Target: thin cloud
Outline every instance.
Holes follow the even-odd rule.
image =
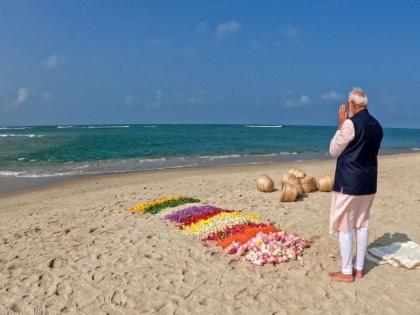
[[[42,97],[44,100],[48,100],[52,98],[52,97],[51,93],[47,92],[44,92],[42,96]]]
[[[196,32],[202,33],[206,33],[209,32],[209,28],[207,23],[203,21],[199,22],[196,28]]]
[[[299,33],[300,33],[298,28],[292,25],[289,24],[280,29],[280,34],[284,37],[290,40],[296,41],[298,38]]]
[[[256,40],[249,40],[248,43],[248,45],[252,48],[256,50],[265,50],[266,48],[265,42],[264,44],[263,42]]]
[[[159,107],[162,103],[163,96],[163,92],[161,90],[157,90],[155,93],[154,98],[152,104],[152,106],[157,107]]]
[[[161,106],[163,101],[163,93],[160,89],[154,92],[154,94],[150,97],[143,98],[129,94],[125,94],[125,104],[129,107],[139,106],[144,108],[157,107]]]
[[[153,39],[151,39],[148,44],[149,44],[149,46],[162,49],[168,46],[168,41],[164,39],[156,38]]]
[[[241,23],[238,22],[234,20],[218,24],[216,28],[216,34],[217,38],[222,40],[232,36],[233,35],[241,30]]]
[[[302,94],[299,100],[302,104],[306,104],[311,102],[309,101],[311,101],[309,97],[303,94],[303,96]]]
[[[28,98],[29,96],[29,90],[27,87],[23,87],[18,90],[17,97],[13,105],[17,107],[21,106]]]
[[[57,68],[58,67],[62,65],[66,62],[66,59],[64,55],[60,55],[55,54],[48,56],[43,62],[44,66],[49,69]]]
[[[312,101],[311,100],[307,95],[303,94],[297,98],[291,98],[286,100],[285,103],[286,107],[300,107],[308,104]]]
[[[334,101],[342,99],[342,97],[338,92],[334,91],[330,91],[321,95],[321,98],[326,101]]]
[[[200,105],[205,103],[206,102],[203,91],[201,90],[198,91],[192,95],[191,96],[189,99],[189,103],[192,105]]]
[[[141,99],[132,95],[128,94],[125,97],[125,102],[128,107],[131,107],[137,105],[141,105],[142,103]]]

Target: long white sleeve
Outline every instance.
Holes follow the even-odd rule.
[[[349,119],[345,120],[340,129],[337,130],[333,138],[330,143],[330,147],[329,149],[330,155],[334,158],[338,158],[342,153],[350,142],[354,139],[355,135],[355,131],[353,122]]]

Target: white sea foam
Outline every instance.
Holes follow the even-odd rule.
[[[243,157],[272,157],[280,155],[294,155],[299,154],[296,152],[279,152],[281,153],[277,153],[257,154],[247,154],[239,155],[241,154],[225,155],[220,155],[210,156],[212,155],[206,156],[199,156],[199,158],[204,159],[211,159],[209,160],[218,159],[225,159]]]
[[[149,125],[145,126],[142,127],[146,128],[156,128],[156,126],[152,125],[149,126]]]
[[[45,135],[35,134],[0,134],[0,137],[23,137],[36,138],[40,138],[44,136]]]
[[[148,159],[140,159],[137,161],[142,162],[158,162],[165,161],[168,159],[166,158],[152,158]]]
[[[253,128],[281,128],[284,126],[280,125],[246,125],[246,127]]]
[[[75,128],[92,129],[101,129],[118,128],[129,128],[132,126],[128,125],[99,125],[81,126],[65,125],[61,125],[56,127],[59,129]],[[154,126],[150,126],[151,127],[156,127]],[[149,127],[149,126],[145,126],[145,127]]]
[[[249,156],[253,157],[251,156],[258,157],[267,157],[276,156],[279,154],[273,153],[269,154],[265,154],[251,155],[243,155],[245,156]]]
[[[117,169],[103,169],[81,170],[87,168],[88,168],[92,165],[85,165],[74,168],[70,170],[52,170],[46,171],[48,170],[14,171],[0,171],[0,176],[7,177],[30,178],[37,178],[60,177],[64,177],[84,175],[91,175],[109,173],[109,174],[116,173],[122,173],[134,171],[155,170],[165,169],[180,168],[196,166],[199,164],[191,163],[193,164],[177,165],[173,165],[163,166],[157,165],[149,167],[138,169],[123,169],[125,168]],[[150,159],[150,161],[165,160],[165,158],[161,159]]]
[[[226,155],[210,156],[199,156],[199,158],[206,159],[211,159],[209,160],[218,159],[225,159],[230,158],[241,157],[241,155],[236,154],[234,155]]]
[[[96,129],[101,129],[118,128],[128,128],[131,126],[127,125],[112,125],[108,126],[84,126],[80,128]]]
[[[420,148],[412,148],[413,151],[420,151]]]
[[[176,166],[160,167],[156,167],[144,169],[146,171],[157,170],[172,169],[185,168],[199,166],[199,164],[193,163],[194,164],[189,164]],[[122,172],[126,172],[124,171],[116,171],[112,173]]]
[[[22,172],[12,171],[0,171],[0,176],[17,176],[21,174],[22,174]]]
[[[295,152],[280,152],[280,155],[296,155],[299,153]]]
[[[0,127],[0,130],[23,130],[33,128],[31,127]]]
[[[89,167],[91,165],[87,164],[84,164],[86,165],[82,165],[75,167],[73,168],[75,169],[84,169]]]
[[[45,171],[41,172],[31,171],[33,172],[27,171],[0,171],[0,176],[8,177],[12,177],[33,178],[39,178],[54,177],[69,176],[73,176],[80,175],[83,174],[79,171],[54,172],[49,173]]]

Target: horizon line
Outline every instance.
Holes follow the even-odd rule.
[[[215,125],[232,125],[245,126],[249,125],[254,126],[289,126],[322,127],[338,127],[335,125],[313,124],[283,124],[261,123],[178,123],[174,122],[172,123],[97,123],[77,124],[79,123],[71,124],[38,124],[30,125],[26,124],[18,125],[0,125],[0,128],[11,128],[34,127],[47,127],[70,126],[125,126],[130,126],[153,125]],[[383,128],[392,129],[410,129],[419,130],[420,128],[412,127],[405,127],[383,126]]]

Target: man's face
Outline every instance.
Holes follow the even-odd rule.
[[[349,99],[347,102],[346,109],[349,118],[353,117],[355,109],[355,105],[353,101],[349,101]]]

